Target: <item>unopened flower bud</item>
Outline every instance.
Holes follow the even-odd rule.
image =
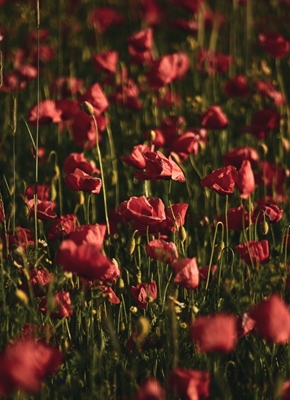
[[[20,289],[17,289],[15,293],[16,297],[25,305],[27,306],[29,302],[28,297],[25,292]]]
[[[222,252],[225,246],[223,241],[220,242],[216,244],[215,243],[214,250],[214,256],[215,260],[219,260],[221,258]]]
[[[137,335],[147,336],[149,334],[150,328],[150,322],[146,317],[140,316],[137,322],[137,327],[136,325],[137,331]]]
[[[86,101],[85,100],[82,104],[82,107],[83,109],[88,115],[93,116],[94,114],[94,108],[91,103],[90,103]]]
[[[179,229],[178,235],[180,240],[182,243],[186,240],[187,236],[187,233],[184,227],[185,226],[181,226]]]
[[[261,231],[263,235],[267,235],[267,234],[269,230],[269,225],[267,221],[265,220],[264,220],[261,225]]]
[[[262,143],[259,144],[259,149],[260,153],[264,156],[268,153],[268,148],[266,144],[262,142]]]
[[[148,140],[151,142],[155,140],[156,136],[156,134],[154,130],[150,130],[149,134],[148,135]]]

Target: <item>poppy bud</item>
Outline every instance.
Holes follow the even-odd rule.
[[[28,298],[25,292],[19,289],[17,289],[15,293],[16,297],[25,305],[27,306],[29,302]]]
[[[269,230],[269,225],[267,221],[265,220],[264,220],[261,225],[261,231],[263,235],[267,235],[267,234]]]
[[[150,330],[150,321],[145,317],[142,316],[138,318],[136,329],[137,327],[137,335],[147,336]]]
[[[84,195],[83,192],[79,191],[78,194],[77,202],[79,205],[83,205],[85,201]]]
[[[89,101],[85,101],[82,103],[82,107],[83,109],[86,113],[87,114],[91,116],[95,115],[94,114],[94,108],[91,103],[87,102]]]
[[[223,241],[220,242],[216,244],[215,243],[214,250],[214,256],[215,260],[219,260],[221,258],[222,252],[225,246]]]
[[[136,241],[134,235],[129,239],[129,240],[127,244],[127,252],[130,254],[128,255],[132,255],[135,249],[136,243]]]
[[[182,243],[186,240],[187,236],[187,233],[184,227],[185,226],[181,226],[178,233],[179,238]]]

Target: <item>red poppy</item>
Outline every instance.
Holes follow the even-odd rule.
[[[283,215],[283,210],[279,208],[278,204],[272,199],[270,198],[264,198],[259,200],[258,200],[257,204],[253,211],[252,216],[252,220],[256,222],[257,218],[259,223],[262,223],[265,219],[270,222],[275,223],[279,222],[282,219]]]
[[[260,336],[270,342],[273,342],[279,344],[284,344],[290,340],[290,312],[288,307],[280,296],[276,294],[272,294],[268,299],[264,299],[257,305],[251,308],[248,313],[250,318],[252,318],[255,322],[255,328]]]
[[[249,160],[251,164],[252,167],[256,167],[258,163],[259,157],[258,153],[257,152],[254,148],[247,146],[243,146],[245,147],[238,147],[231,150],[225,154],[223,156],[223,162],[226,166],[228,165],[232,165],[236,167],[236,168],[240,168],[244,160]]]
[[[98,288],[100,291],[103,297],[107,298],[110,303],[113,304],[120,304],[120,300],[115,293],[111,287],[104,286],[100,285],[102,286],[98,286]]]
[[[157,0],[141,0],[140,2],[142,14],[142,18],[145,22],[147,25],[156,26],[160,25],[164,13]]]
[[[220,352],[225,354],[234,350],[237,342],[237,320],[235,316],[229,314],[219,313],[206,316],[200,316],[191,322],[190,327],[190,338],[196,345],[199,351],[203,353]]]
[[[67,187],[73,191],[80,191],[89,192],[95,194],[101,193],[100,192],[102,186],[102,182],[100,178],[93,177],[87,174],[77,167],[73,173],[71,173],[67,174],[65,178],[65,183]]]
[[[29,294],[29,287],[30,285],[33,290],[34,296],[37,297],[41,297],[47,292],[48,286],[49,285],[51,281],[53,281],[55,277],[54,274],[43,268],[37,268],[31,267],[28,272],[28,276],[29,282],[26,280],[20,285],[20,289],[24,291],[25,293]]]
[[[146,165],[146,171],[135,170],[135,178],[139,180],[149,180],[153,181],[168,180],[173,180],[183,182],[186,180],[182,171],[178,165],[173,161],[171,156],[168,158],[159,151],[154,152],[148,152],[144,154],[144,157]]]
[[[112,25],[121,25],[124,23],[124,19],[122,15],[116,10],[114,8],[108,7],[99,7],[89,11],[88,20],[90,25],[92,25],[96,30],[98,32],[101,34],[105,33],[106,30]]]
[[[263,240],[259,242],[257,241],[250,241],[242,243],[236,246],[235,249],[240,255],[241,258],[246,264],[251,265],[252,261],[254,263],[260,263],[262,264],[267,262],[269,258],[269,244],[267,240]]]
[[[48,184],[38,184],[37,187],[37,193],[38,199],[44,201],[48,201],[50,197],[50,190],[51,186]],[[33,199],[35,191],[35,187],[34,187],[30,185],[29,187],[28,185],[25,191],[25,197],[29,200]]]
[[[56,218],[50,226],[47,234],[47,238],[50,240],[61,240],[66,239],[69,234],[75,230],[78,224],[76,215],[74,214],[64,214],[57,218]]]
[[[86,101],[90,103],[93,107],[95,112],[95,116],[99,116],[105,111],[108,109],[109,105],[107,98],[105,94],[102,89],[98,83],[95,83],[87,89],[85,93],[80,96],[79,96],[78,100],[79,104],[81,104]]]
[[[148,145],[144,144],[139,144],[141,145],[134,146],[132,151],[130,155],[128,156],[123,156],[119,158],[128,165],[134,168],[140,169],[144,169],[146,167],[146,163],[144,155],[148,152],[150,151],[150,147]]]
[[[228,71],[229,67],[232,62],[232,57],[226,54],[218,53],[213,52],[206,49],[201,49],[197,51],[197,66],[196,66],[198,70],[211,76],[218,73],[223,73]]]
[[[22,80],[19,76],[17,72],[18,71],[13,71],[13,72],[3,75],[3,82],[1,88],[0,86],[0,91],[2,91],[8,93],[13,92],[11,91],[16,91],[25,89],[27,85],[27,81]]]
[[[247,77],[242,75],[239,75],[232,78],[227,81],[224,87],[224,91],[228,97],[246,97],[250,95],[250,89],[248,83]]]
[[[103,52],[95,54],[92,58],[93,64],[96,70],[102,72],[112,73],[116,73],[116,69],[119,57],[119,55],[117,51],[103,51]]]
[[[204,128],[209,130],[210,129],[220,130],[226,128],[228,125],[228,120],[226,115],[225,115],[220,107],[215,105],[212,105],[204,112],[200,115],[201,125]]]
[[[198,21],[194,20],[190,20],[190,21],[179,18],[177,18],[174,22],[174,27],[175,27],[191,34],[196,34],[198,31]]]
[[[110,100],[115,103],[120,104],[127,107],[131,109],[139,109],[142,107],[142,103],[139,99],[139,91],[138,87],[133,80],[129,78],[126,82],[124,82],[120,85],[118,85],[116,91],[110,95]]]
[[[271,108],[265,108],[260,110],[254,114],[251,125],[242,128],[241,132],[248,133],[252,133],[257,139],[261,140],[265,139],[268,131],[274,130],[279,128],[281,116],[277,111]]]
[[[68,99],[62,99],[56,101],[56,105],[57,109],[61,111],[61,120],[64,121],[69,121],[73,119],[78,113],[79,111],[79,107],[77,101]]]
[[[37,70],[33,65],[27,64],[20,64],[15,71],[19,76],[21,80],[26,81],[28,81],[27,82],[31,80],[36,79],[37,75]]]
[[[176,396],[184,398],[188,400],[207,399],[210,395],[210,373],[206,371],[194,370],[188,370],[177,367],[169,372],[168,377],[169,392]]]
[[[228,229],[231,230],[242,230],[248,227],[249,225],[249,214],[247,210],[245,210],[243,206],[240,206],[236,208],[229,208],[227,213],[228,221]],[[225,226],[225,216],[217,216],[216,219],[217,222],[222,222]],[[252,224],[252,220],[251,219],[250,224]]]
[[[50,123],[57,123],[61,122],[61,116],[62,112],[61,110],[57,108],[56,102],[53,100],[49,100],[49,99],[40,102],[32,107],[29,111],[28,116],[28,121],[34,126],[36,126],[37,122],[37,118],[39,122],[39,125],[42,125]]]
[[[271,56],[279,59],[285,57],[288,53],[290,49],[289,45],[289,41],[286,40],[280,33],[276,32],[266,32],[259,34],[258,38],[259,42],[259,43],[265,52]]]
[[[58,78],[54,81],[53,82],[51,86],[52,93],[55,95],[59,95],[63,98],[74,96],[78,94],[82,90],[83,86],[83,81],[82,79],[78,79],[74,77],[61,77],[59,78]]]
[[[154,89],[159,89],[167,84],[171,83],[176,77],[177,71],[177,58],[175,54],[171,54],[169,55],[165,55],[153,61],[149,73],[146,74],[149,85]]]
[[[178,257],[178,254],[176,246],[173,242],[167,242],[161,239],[156,239],[147,243],[146,249],[148,256],[152,258],[153,259],[158,260],[165,263],[170,263]]]
[[[80,245],[77,244],[72,240],[67,239],[62,242],[56,256],[56,260],[57,264],[61,265],[64,271],[71,272],[76,274],[89,280],[96,280],[102,282],[106,282],[113,283],[120,275],[120,271],[118,267],[103,254],[95,244],[85,242]]]
[[[215,273],[217,270],[217,265],[212,265],[210,271],[209,270],[209,266],[206,266],[199,268],[199,272],[200,278],[204,279],[202,280],[207,280],[208,278],[208,273],[210,273],[211,278]]]
[[[46,314],[49,310],[49,314],[51,318],[61,319],[65,318],[69,318],[73,313],[73,311],[71,307],[71,302],[70,293],[67,291],[60,291],[54,295],[54,305],[52,310],[48,309],[48,299],[46,296],[42,298],[39,304],[39,308],[41,312],[41,313]]]
[[[16,226],[14,234],[13,235],[12,230],[11,230],[7,232],[8,240],[8,248],[10,252],[14,248],[19,246],[26,250],[30,243],[32,243],[34,238],[34,233],[30,229],[19,227],[21,226]],[[6,239],[4,235],[4,232],[2,230],[2,243],[4,247],[4,250],[8,250],[6,248]]]
[[[290,400],[290,380],[288,380],[284,382],[282,386],[280,395],[282,399],[283,400]]]
[[[254,330],[256,324],[255,320],[251,318],[248,314],[249,313],[245,313],[241,316],[243,317],[238,317],[237,324],[238,334],[238,338],[240,338],[246,335]]]
[[[52,337],[55,332],[55,329],[51,326],[46,325],[42,326],[40,326],[36,324],[29,323],[25,323],[22,327],[21,332],[23,338],[30,338],[43,343],[46,344],[47,340],[48,340]]]
[[[80,245],[86,243],[94,244],[97,249],[100,250],[102,248],[106,232],[106,225],[92,224],[86,224],[75,228],[73,232],[70,233],[69,238],[69,239],[74,241],[76,245]]]
[[[282,167],[270,162],[264,161],[260,161],[258,165],[260,171],[255,175],[256,181],[259,186],[266,186],[270,189],[276,194],[280,195],[284,195],[284,187],[289,171]]]
[[[127,41],[129,45],[133,47],[135,51],[139,52],[143,52],[152,48],[153,42],[153,32],[152,28],[147,28],[135,33],[128,38]]]
[[[277,90],[271,81],[258,81],[257,83],[256,81],[256,86],[257,90],[262,97],[267,97],[273,100],[275,105],[278,107],[284,104],[285,104],[285,99],[282,94],[282,93]]]
[[[144,196],[139,197],[133,196],[128,200],[123,202],[118,206],[117,213],[123,218],[127,220],[131,219],[145,225],[154,225],[158,224],[166,219],[165,210],[164,204],[161,199],[157,198],[147,198]]]
[[[63,358],[62,353],[56,348],[38,342],[31,338],[22,338],[16,340],[5,349],[0,356],[0,393],[8,394],[12,394],[14,391],[21,390],[29,392],[35,392],[41,389],[41,386],[45,378],[54,373],[55,373],[60,366]]]
[[[133,400],[165,400],[166,398],[165,390],[164,389],[156,378],[150,377],[152,378],[148,378],[141,383],[138,388],[133,398]]]
[[[84,153],[78,153],[74,152],[69,154],[64,161],[63,167],[63,171],[67,174],[69,173],[73,173],[75,170],[77,168],[88,174],[99,173],[100,173],[100,170],[96,168],[92,161],[91,162],[87,161],[84,155]]]
[[[190,154],[198,155],[201,145],[207,143],[207,133],[206,129],[194,128],[191,129],[187,129],[187,131],[177,138],[171,142],[168,150],[169,154],[171,152],[178,155],[180,162],[184,162]]]
[[[251,164],[249,160],[244,160],[238,172],[238,176],[236,181],[236,185],[240,193],[240,197],[243,199],[247,199],[253,192],[255,189],[255,179]]]
[[[96,145],[96,132],[94,123],[92,118],[85,112],[80,109],[74,120],[71,127],[72,131],[72,135],[73,139],[77,145],[81,147],[81,148],[90,149]],[[96,117],[97,126],[98,130],[98,141],[100,142],[102,138],[100,133],[104,130],[107,124],[107,118],[101,115]]]
[[[216,169],[209,175],[203,178],[202,178],[200,182],[202,186],[209,188],[215,191],[221,195],[225,195],[233,193],[236,181],[238,176],[238,172],[234,166],[229,165],[223,168]]]
[[[53,219],[57,217],[57,215],[53,210],[56,206],[55,202],[49,201],[45,201],[37,200],[37,219],[44,221],[48,221]],[[35,204],[34,199],[32,199],[27,201],[27,205],[29,206],[30,210],[30,217],[34,217],[34,210]]]
[[[164,224],[169,231],[174,232],[178,232],[179,228],[185,224],[185,219],[189,204],[185,203],[180,203],[178,204],[173,204],[166,209],[166,220]]]
[[[173,270],[174,276],[174,283],[188,289],[195,289],[199,284],[199,270],[196,257],[192,258],[186,258],[175,260],[170,264]]]
[[[131,294],[134,299],[136,302],[139,308],[144,309],[146,309],[148,303],[153,301],[156,300],[157,296],[157,286],[155,281],[153,281],[149,283],[138,283],[136,287],[132,286],[131,289]]]

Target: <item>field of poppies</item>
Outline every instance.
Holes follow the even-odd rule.
[[[290,400],[290,106],[290,0],[76,0],[72,1],[0,0],[0,398],[15,400],[44,399],[107,400]]]

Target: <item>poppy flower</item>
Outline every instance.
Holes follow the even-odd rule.
[[[133,398],[133,400],[165,400],[166,398],[165,390],[164,389],[156,378],[150,377],[141,382]]]
[[[75,228],[73,232],[70,233],[69,238],[69,239],[74,241],[76,245],[80,245],[85,243],[89,243],[93,244],[100,250],[102,248],[106,232],[106,225],[94,224],[86,224]]]
[[[248,83],[247,77],[242,75],[238,75],[228,80],[224,86],[224,91],[228,97],[246,97],[250,95],[250,89]]]
[[[112,73],[110,74],[116,73],[117,63],[118,63],[119,55],[117,51],[105,51],[98,53],[93,56],[92,59],[93,64],[96,70],[101,72]]]
[[[33,240],[34,238],[34,233],[30,229],[19,227],[21,226],[16,226],[14,233],[10,229],[7,233],[8,243],[8,249],[10,252],[14,248],[19,246],[26,250],[26,249]],[[1,240],[4,247],[4,250],[8,250],[6,248],[6,239],[3,231],[2,234]]]
[[[198,30],[198,21],[194,20],[190,20],[190,21],[179,18],[177,18],[174,22],[173,24],[174,26],[175,27],[191,34],[197,34]]]
[[[228,71],[231,63],[232,63],[232,57],[226,54],[213,52],[206,49],[199,49],[197,52],[197,62],[196,69],[211,76],[218,73],[224,73]]]
[[[209,272],[211,276],[213,276],[217,270],[217,265],[212,265],[210,271],[209,270],[209,266],[206,266],[199,268],[199,272],[200,278],[201,278],[206,281],[208,278],[208,274]]]
[[[162,18],[164,13],[163,9],[160,6],[158,1],[156,0],[142,0],[140,1],[141,9],[141,14],[142,19],[147,25],[154,26],[158,26],[162,22]]]
[[[67,291],[60,291],[54,295],[54,305],[52,310],[49,310],[50,312],[49,314],[51,318],[61,319],[65,318],[69,318],[73,313],[71,306],[72,301],[71,303],[70,293]],[[48,300],[46,296],[41,298],[41,300],[39,304],[39,308],[41,312],[41,313],[46,314],[48,310],[48,306],[47,307]]]
[[[259,94],[263,97],[267,97],[272,100],[273,100],[275,105],[279,107],[286,103],[285,102],[285,98],[283,97],[282,93],[277,90],[271,81],[259,81],[257,82],[256,83],[256,87]]]
[[[31,338],[20,338],[22,339],[17,339],[9,345],[0,355],[0,393],[8,394],[12,394],[14,391],[21,390],[28,392],[35,392],[39,391],[44,380],[50,375],[56,372],[61,365],[63,357],[61,352],[56,348],[39,342]]]
[[[37,70],[33,65],[27,64],[20,64],[15,71],[19,75],[20,79],[28,82],[34,79],[36,79],[37,75]]]
[[[53,219],[57,217],[57,215],[53,210],[56,206],[55,202],[42,200],[37,200],[37,219],[44,221],[48,221]],[[32,199],[27,201],[27,204],[30,210],[30,217],[34,217],[34,210],[35,204],[34,199]]]
[[[258,37],[259,43],[265,52],[271,56],[279,59],[285,57],[288,53],[290,49],[289,45],[289,41],[286,40],[280,33],[276,32],[263,32],[265,33],[260,33]]]
[[[42,125],[44,125],[50,123],[58,123],[62,121],[61,117],[62,111],[58,108],[57,107],[56,102],[53,100],[48,99],[40,102],[32,107],[29,111],[28,114],[28,120],[31,125],[36,126],[38,119],[40,127]]]
[[[131,289],[131,294],[135,301],[138,307],[142,309],[146,309],[148,303],[153,301],[156,300],[157,296],[157,286],[155,281],[153,281],[149,283],[138,283],[136,287],[132,286]]]
[[[61,120],[64,121],[69,121],[73,119],[78,113],[79,111],[79,107],[77,101],[68,99],[62,99],[56,101],[56,106],[61,112]]]
[[[203,399],[207,399],[210,395],[210,373],[206,371],[196,370],[188,370],[178,367],[170,371],[168,375],[168,379],[169,392],[176,396],[184,398],[188,400]]]
[[[245,210],[243,206],[238,206],[240,207],[233,208],[229,208],[227,213],[228,221],[228,229],[231,230],[242,230],[248,227],[249,225],[249,214],[247,210]],[[217,216],[216,219],[217,222],[222,222],[225,226],[225,216]],[[250,224],[252,224],[252,220],[251,219]]]
[[[183,182],[186,180],[182,171],[178,165],[173,161],[171,156],[167,157],[163,155],[160,151],[154,152],[148,152],[144,154],[145,163],[146,165],[145,167],[146,171],[135,170],[135,178],[139,180],[149,180],[153,181],[168,180],[173,180]]]
[[[272,294],[268,299],[264,299],[258,304],[252,307],[248,312],[249,317],[255,321],[255,328],[260,336],[264,339],[270,342],[280,344],[284,344],[290,340],[290,312],[288,307],[280,296],[276,294]]]
[[[64,214],[54,220],[50,226],[48,230],[47,237],[48,239],[53,241],[56,240],[61,240],[66,239],[69,234],[75,230],[78,224],[77,218],[75,214]]]
[[[211,174],[201,179],[200,184],[205,187],[209,188],[221,195],[227,195],[233,193],[236,181],[238,176],[238,172],[234,166],[229,165],[225,167],[217,169],[211,172]]]
[[[78,146],[84,149],[90,149],[96,145],[96,132],[94,123],[92,118],[85,112],[80,109],[74,120],[71,127],[72,138]],[[100,142],[102,138],[100,133],[104,130],[107,124],[107,118],[101,115],[96,117],[96,121],[98,129],[98,141]]]
[[[150,147],[148,145],[144,144],[139,144],[141,145],[134,146],[132,151],[130,155],[128,156],[123,156],[119,158],[129,166],[139,169],[143,169],[146,167],[146,163],[144,155],[148,152],[150,151]]]
[[[164,204],[161,199],[157,198],[147,198],[144,196],[139,197],[133,196],[128,200],[123,202],[119,205],[117,209],[117,213],[123,218],[127,220],[131,219],[145,225],[154,225],[158,224],[166,219],[165,208]]]
[[[249,160],[244,160],[238,172],[238,174],[236,182],[236,186],[240,192],[240,196],[242,199],[246,199],[252,194],[255,189],[255,179],[251,164]]]
[[[139,52],[143,52],[152,48],[153,42],[153,32],[152,28],[147,28],[135,33],[128,38],[127,41],[129,45],[133,47],[135,51]]]
[[[240,147],[234,148],[229,151],[225,154],[223,156],[223,162],[226,166],[228,165],[232,165],[239,169],[241,166],[243,161],[245,160],[249,160],[253,168],[257,166],[259,158],[259,156],[257,152],[254,148],[247,146],[243,146],[245,147]]]
[[[82,79],[80,79],[73,77],[69,77],[63,76],[54,80],[51,86],[51,90],[54,95],[59,95],[63,98],[71,97],[77,95],[82,90],[83,86],[84,83]]]
[[[241,258],[246,264],[251,265],[252,261],[254,263],[260,263],[262,264],[267,262],[269,258],[269,244],[267,240],[263,240],[259,242],[257,241],[250,241],[242,243],[236,246],[235,249],[240,255]]]
[[[212,105],[204,112],[200,115],[201,125],[204,128],[209,130],[210,129],[220,130],[226,128],[228,125],[228,120],[226,115],[225,115],[220,107],[215,105]]]
[[[122,25],[124,22],[124,17],[118,11],[111,7],[99,7],[89,11],[88,20],[90,25],[94,27],[98,33],[103,34],[105,33],[110,26],[115,25]]]
[[[178,254],[176,246],[173,242],[167,242],[161,239],[156,239],[147,243],[146,249],[147,255],[153,259],[158,260],[165,263],[170,263],[178,257]]]
[[[260,161],[258,165],[259,171],[255,174],[256,181],[259,186],[263,186],[264,185],[270,189],[274,192],[279,195],[284,195],[284,187],[289,171],[282,167],[273,163],[265,161]]]
[[[87,161],[84,155],[84,153],[79,153],[73,152],[68,155],[64,161],[63,166],[63,170],[66,174],[74,172],[76,168],[77,168],[90,175],[91,174],[96,173],[100,173],[99,169],[95,168],[95,167],[92,162]]]
[[[281,393],[280,395],[282,399],[283,400],[290,400],[290,380],[288,380],[284,382],[281,389]]]
[[[115,103],[120,104],[131,109],[139,109],[143,106],[139,98],[139,90],[137,86],[134,81],[130,78],[125,82],[124,82],[120,85],[118,85],[116,91],[110,95],[110,101],[114,102]]]
[[[45,201],[49,201],[50,195],[50,187],[52,187],[48,184],[38,184],[37,187],[37,196],[39,200]],[[35,191],[35,187],[34,187],[30,185],[29,187],[28,185],[25,191],[25,197],[29,200],[33,199]]]
[[[180,162],[184,162],[190,154],[198,155],[200,148],[201,144],[206,143],[207,139],[207,133],[206,129],[193,128],[189,129],[176,139],[173,140],[170,144],[168,150],[169,154],[171,152],[178,155]]]
[[[241,132],[248,133],[252,133],[257,139],[262,140],[266,138],[267,132],[274,130],[279,128],[281,116],[277,111],[271,108],[265,108],[258,111],[253,116],[251,125],[242,128]]]
[[[244,313],[240,318],[239,316],[237,322],[238,338],[240,338],[246,335],[254,330],[256,324],[255,320],[250,317],[248,313]]]
[[[278,204],[272,199],[270,198],[264,198],[258,200],[252,214],[252,220],[256,222],[257,218],[259,223],[262,223],[265,219],[270,222],[275,223],[279,222],[282,219],[283,215],[283,210],[279,208]]]
[[[85,173],[85,172],[78,168],[77,167],[73,173],[71,173],[67,174],[65,178],[65,183],[67,187],[73,191],[80,191],[89,192],[95,194],[101,193],[100,192],[102,186],[102,182],[100,178],[93,177]]]
[[[107,298],[108,301],[112,304],[120,304],[120,300],[115,293],[111,287],[101,285],[97,287],[100,291],[103,297]]]
[[[196,257],[192,258],[186,258],[175,260],[170,264],[172,268],[174,276],[174,283],[188,289],[195,289],[199,284],[199,270]]]
[[[178,231],[182,225],[184,227],[186,214],[189,206],[187,203],[180,203],[176,204],[173,204],[166,209],[166,220],[164,223],[165,227],[171,232],[178,232]]]
[[[29,294],[29,285],[31,285],[35,297],[41,297],[46,293],[48,286],[49,285],[51,281],[53,281],[55,277],[53,273],[51,273],[47,270],[44,268],[37,268],[31,267],[28,272],[28,274],[29,284],[27,280],[26,280],[18,287],[26,293]]]
[[[235,316],[233,315],[222,313],[219,313],[206,316],[199,316],[190,323],[190,339],[194,342],[201,353],[207,353],[216,352],[227,353],[234,350],[237,342],[237,321]]]
[[[152,62],[150,70],[146,75],[149,84],[152,88],[157,90],[170,83],[176,78],[177,69],[176,54],[171,54],[169,55],[164,55],[158,59],[156,59]]]
[[[108,100],[100,85],[97,83],[95,83],[87,89],[85,93],[78,97],[78,101],[80,105],[81,104],[86,101],[90,103],[93,107],[95,112],[95,116],[100,116],[103,112],[107,110],[109,106]]]
[[[75,243],[73,240],[68,239],[62,242],[56,255],[56,261],[59,266],[60,264],[64,271],[71,272],[89,280],[96,280],[100,282],[105,282],[113,283],[120,275],[120,271],[116,264],[107,258],[99,249],[97,245],[85,242],[80,245]]]
[[[45,326],[40,326],[36,324],[28,323],[26,323],[22,326],[21,331],[21,336],[24,338],[30,338],[42,343],[46,344],[47,340],[48,340],[52,337],[55,332],[55,329],[51,326],[43,325]]]

